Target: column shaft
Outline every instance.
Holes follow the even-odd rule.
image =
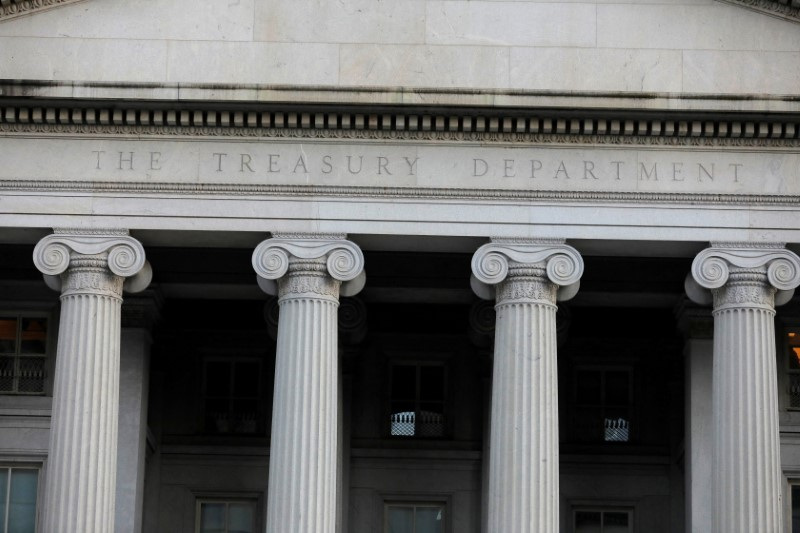
[[[329,300],[309,299],[286,299],[280,303],[270,463],[267,532],[272,533],[333,533],[335,528],[338,443],[336,430],[338,417],[337,302]]]
[[[720,533],[777,532],[781,530],[781,475],[779,453],[778,415],[774,329],[774,310],[758,308],[729,308],[715,311],[713,411],[715,415],[714,496],[715,500],[714,531]]]
[[[558,438],[558,410],[556,356],[556,306],[547,304],[513,303],[496,305],[497,317],[492,394],[492,417],[490,443],[489,517],[488,532],[555,532],[558,528],[559,469]]]
[[[45,501],[43,530],[64,533],[113,532],[115,484],[117,453],[117,424],[119,369],[119,336],[121,300],[114,297],[83,294],[63,296],[57,355]]]

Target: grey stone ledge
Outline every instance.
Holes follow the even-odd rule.
[[[800,112],[800,94],[775,95],[743,94],[570,91],[496,89],[401,87],[229,84],[212,84],[105,82],[0,79],[0,98],[66,99],[195,102],[207,101],[239,103],[330,105],[441,106],[495,108],[564,108],[594,110],[625,109],[648,111],[683,111],[760,112],[783,113]]]
[[[800,22],[800,1],[796,0],[719,0],[727,3],[741,6],[768,15],[795,22]]]
[[[28,15],[70,4],[78,3],[85,0],[0,0],[0,22],[10,19]]]

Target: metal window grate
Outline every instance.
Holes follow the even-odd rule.
[[[408,411],[390,414],[391,436],[443,437],[444,433],[445,424],[443,413],[424,412],[417,413]]]
[[[622,418],[614,419],[610,419],[606,418],[604,421],[604,434],[606,442],[628,442],[630,437],[630,422],[627,420]]]
[[[800,374],[793,373],[789,375],[789,407],[793,409],[800,409]]]

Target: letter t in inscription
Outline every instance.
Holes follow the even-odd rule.
[[[101,155],[105,153],[105,151],[92,151],[93,154],[96,154],[97,158],[96,159],[96,165],[95,169],[101,169]]]
[[[734,171],[734,182],[737,183],[739,182],[739,174],[738,172],[739,168],[743,166],[742,164],[735,163],[731,163],[729,166],[733,167]]]
[[[222,170],[222,158],[227,156],[229,154],[225,153],[214,153],[211,155],[217,158],[217,168],[216,172],[221,172]]]

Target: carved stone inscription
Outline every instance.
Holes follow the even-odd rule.
[[[385,144],[258,142],[194,142],[170,140],[73,140],[0,138],[0,180],[30,180],[229,184],[300,185],[469,189],[503,189],[565,191],[655,192],[790,195],[800,194],[800,154],[793,152],[768,152],[688,149],[526,146],[515,147],[457,144]]]

